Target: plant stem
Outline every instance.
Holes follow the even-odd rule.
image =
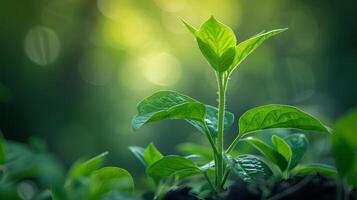
[[[213,150],[214,151],[214,155],[218,154],[218,151],[216,145],[215,147],[215,143],[211,135],[206,123],[204,121],[203,125],[204,124],[205,133]]]
[[[224,163],[223,159],[224,147],[223,133],[224,129],[224,125],[225,105],[225,101],[226,83],[227,81],[223,73],[218,73],[217,79],[218,81],[218,90],[219,88],[218,94],[219,98],[218,113],[218,127],[217,144],[217,148],[218,152],[217,159],[216,167],[217,173],[217,182],[216,189],[218,192],[223,190],[222,185],[224,174]]]
[[[227,154],[231,152],[233,150],[240,140],[240,138],[241,138],[239,134],[238,135],[231,144],[226,151]]]

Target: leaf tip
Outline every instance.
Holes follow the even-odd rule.
[[[195,28],[187,22],[181,18],[180,19],[181,21],[188,30],[195,36],[196,36],[197,29]]]

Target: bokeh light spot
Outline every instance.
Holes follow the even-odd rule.
[[[17,190],[19,195],[22,199],[27,200],[33,199],[33,198],[37,192],[38,189],[37,188],[34,182],[28,180],[20,182],[17,186]]]
[[[188,0],[155,0],[156,4],[163,10],[169,12],[177,12],[183,10],[185,8],[187,1]]]
[[[148,81],[157,85],[166,86],[172,85],[176,83],[180,77],[181,75],[181,66],[179,62],[175,57],[170,54],[164,52],[149,57],[144,59],[144,65],[143,72],[144,76]]]
[[[105,16],[113,20],[115,20],[119,19],[122,14],[120,8],[125,6],[123,6],[121,5],[122,1],[120,0],[98,0],[97,3],[98,8],[101,13]]]
[[[26,54],[32,62],[36,63],[36,64],[44,66],[50,64],[54,62],[58,56],[60,51],[60,42],[56,33],[51,29],[46,27],[40,26],[36,26],[31,29],[27,34],[25,38],[25,50]]]

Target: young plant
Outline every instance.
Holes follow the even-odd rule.
[[[137,200],[142,199],[131,195],[134,189],[134,185],[132,177],[126,170],[116,167],[101,167],[104,158],[108,153],[106,152],[88,160],[80,160],[75,163],[68,172],[67,177],[65,177],[62,167],[52,156],[45,152],[43,148],[37,149],[28,145],[15,142],[5,141],[0,131],[0,199],[21,200],[29,199],[38,200],[45,200],[49,199],[58,200],[76,200],[80,199],[93,200],[109,200],[114,199]],[[33,143],[42,143],[37,141]]]
[[[168,119],[183,119],[192,125],[207,137],[213,153],[213,160],[203,165],[198,164],[185,157],[175,156],[164,156],[149,166],[147,171],[151,176],[160,177],[176,176],[180,178],[199,174],[203,174],[211,184],[214,192],[222,192],[231,170],[244,180],[250,182],[257,182],[271,177],[272,171],[266,163],[259,157],[252,155],[242,155],[233,158],[230,154],[239,142],[247,139],[247,137],[252,137],[252,133],[266,129],[281,128],[298,129],[302,131],[329,133],[328,128],[315,118],[308,114],[294,107],[282,105],[267,105],[251,109],[242,115],[239,120],[239,131],[233,142],[225,150],[224,134],[228,133],[234,121],[234,115],[226,110],[226,93],[230,77],[239,64],[268,38],[283,32],[288,29],[278,29],[267,32],[262,32],[238,44],[235,35],[230,28],[211,17],[198,30],[183,21],[184,24],[194,37],[203,55],[215,73],[218,91],[218,107],[206,105],[192,98],[174,91],[160,91],[142,100],[137,107],[138,114],[133,118],[132,126],[135,131],[148,123]],[[292,169],[296,164],[296,155],[291,153],[296,146],[295,139],[302,137],[298,135],[283,139],[276,136],[272,137],[276,148],[274,151],[259,140],[249,140],[260,148],[283,169]],[[214,180],[210,180],[206,173],[208,169],[214,170]]]
[[[357,137],[357,109],[354,109],[347,114],[342,117],[336,122],[332,138],[332,146],[335,157],[336,162],[336,166],[338,170],[341,179],[346,183],[346,187],[349,185],[356,188],[357,186],[357,140],[356,135]]]
[[[55,200],[66,200],[89,199],[87,200],[126,199],[130,200],[136,198],[130,195],[134,189],[134,182],[130,173],[124,169],[116,167],[101,167],[105,157],[109,153],[105,152],[88,160],[79,159],[71,168],[68,173],[63,187],[59,187],[52,190],[52,198]]]

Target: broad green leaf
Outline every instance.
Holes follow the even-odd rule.
[[[357,186],[357,126],[357,109],[354,109],[342,117],[336,122],[332,136],[332,144],[336,165],[340,176],[346,179],[352,185]]]
[[[287,30],[287,28],[283,29],[278,29],[267,32],[262,32],[238,44],[235,49],[235,55],[234,60],[230,67],[228,69],[228,73],[231,74],[238,65],[249,55],[267,39],[271,37]]]
[[[135,146],[130,146],[129,149],[140,162],[145,166],[147,166],[145,161],[144,156],[145,149],[141,147]]]
[[[187,28],[196,38],[199,47],[202,53],[211,66],[217,71],[221,72],[226,71],[233,61],[236,53],[235,49],[236,43],[236,38],[232,30],[227,26],[219,22],[213,17],[211,17],[202,25],[198,31],[189,24],[185,22],[184,23]]]
[[[242,139],[252,145],[254,147],[265,156],[279,167],[281,171],[283,171],[287,168],[288,162],[284,157],[269,145],[262,141],[258,139],[250,137],[246,137],[248,138]]]
[[[331,177],[336,177],[337,175],[337,171],[336,167],[329,165],[317,163],[311,163],[313,164],[299,165],[295,168],[292,171],[292,173],[299,175],[304,176],[312,174],[320,174]]]
[[[198,121],[203,122],[205,117],[206,109],[205,105],[187,96],[178,93],[173,91],[160,91],[146,98],[137,105],[138,114],[134,118],[132,122],[132,126],[134,130],[135,130],[147,123],[167,119],[189,119]]]
[[[318,132],[329,133],[328,128],[321,123],[320,121],[308,114],[294,107],[285,105],[276,105],[272,104],[253,108],[249,110],[242,115],[239,120],[239,133],[241,137],[245,136],[253,132],[266,129],[277,128],[289,128],[298,129],[306,131],[311,131]]]
[[[5,145],[5,141],[3,137],[1,130],[0,132],[0,166],[4,164],[5,164],[6,160],[6,154]]]
[[[135,130],[147,123],[165,119],[184,119],[191,124],[201,132],[205,133],[204,123],[206,123],[208,129],[213,137],[216,137],[218,128],[217,121],[218,109],[212,106],[202,104],[194,99],[184,95],[178,93],[173,91],[160,91],[145,99],[137,105],[138,113],[134,118],[132,122],[132,126],[134,130]],[[229,131],[234,121],[234,116],[231,112],[226,112],[225,117],[225,123],[224,127],[225,133]]]
[[[98,155],[86,161],[82,161],[80,160],[75,163],[71,168],[68,173],[67,178],[66,185],[71,183],[74,180],[81,177],[88,176],[94,171],[100,168],[100,166],[101,166],[105,156],[109,153],[108,152],[104,152],[104,153]]]
[[[209,148],[205,146],[200,145],[193,143],[182,143],[177,146],[178,151],[186,155],[195,154],[202,156],[204,159],[209,160],[213,160],[213,154],[212,149]]]
[[[250,183],[259,184],[263,181],[267,180],[271,178],[272,178],[273,174],[272,170],[268,167],[268,165],[259,158],[255,156],[251,155],[242,155],[235,159],[227,155],[225,157],[227,161],[227,162],[236,174],[243,180]]]
[[[99,199],[100,196],[106,194],[110,192],[113,193],[113,192],[124,193],[129,193],[133,192],[134,188],[134,182],[132,177],[129,172],[121,168],[113,167],[105,167],[100,169],[93,172],[90,177],[90,183],[89,185],[90,189],[91,199]]]
[[[144,156],[145,162],[147,165],[148,166],[152,165],[154,163],[159,160],[163,158],[163,156],[154,145],[153,143],[150,143],[146,149],[145,148]]]
[[[206,109],[205,122],[212,136],[212,137],[216,138],[217,137],[218,129],[218,109],[212,106],[206,105]],[[228,133],[230,129],[234,122],[234,114],[229,112],[225,112],[224,129],[224,133]],[[193,120],[186,120],[201,132],[204,133],[205,131],[204,124],[201,122]]]
[[[294,134],[286,137],[284,139],[288,145],[289,145],[292,152],[291,160],[290,160],[288,169],[292,169],[298,165],[302,159],[306,152],[308,144],[308,141],[304,134]]]
[[[148,167],[147,172],[148,175],[154,177],[165,177],[174,175],[178,175],[182,177],[198,174],[200,173],[200,170],[196,164],[192,161],[183,157],[177,156],[165,156],[160,160]]]

